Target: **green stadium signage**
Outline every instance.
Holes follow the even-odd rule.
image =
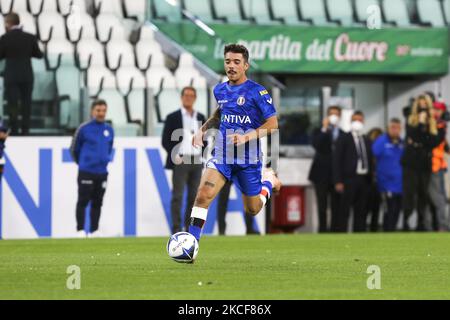
[[[226,43],[241,43],[249,49],[251,58],[256,64],[258,71],[278,73],[367,74],[406,75],[422,74],[427,75],[448,73],[449,55],[449,29],[433,28],[408,29],[390,28],[375,30],[351,28],[264,26],[223,25],[219,24],[210,26],[216,33],[217,37],[212,37],[192,24],[188,23],[175,24],[171,23],[155,23],[163,32],[176,41],[217,72],[223,72],[223,48]]]

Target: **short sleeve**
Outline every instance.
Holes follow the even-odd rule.
[[[270,95],[267,90],[262,87],[260,87],[260,89],[255,94],[257,95],[256,98],[257,103],[262,113],[264,119],[267,119],[272,117],[276,115],[277,114],[273,101],[272,97]]]

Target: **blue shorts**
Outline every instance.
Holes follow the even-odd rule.
[[[207,163],[206,167],[217,170],[229,181],[233,181],[242,193],[247,196],[251,197],[256,196],[260,194],[262,190],[262,184],[261,180],[262,176],[262,163],[260,162],[256,164],[225,164],[219,163],[215,158],[211,158]]]

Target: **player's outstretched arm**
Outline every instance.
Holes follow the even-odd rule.
[[[218,128],[220,123],[220,108],[217,108],[213,114],[205,123],[195,135],[194,135],[192,143],[194,147],[202,147],[204,146],[203,139],[205,132],[210,129],[214,128]]]

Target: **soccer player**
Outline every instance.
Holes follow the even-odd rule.
[[[206,131],[212,128],[219,128],[219,133],[214,145],[213,158],[207,163],[207,167],[202,177],[191,216],[191,221],[189,232],[199,240],[201,235],[201,231],[207,218],[208,208],[228,180],[232,180],[236,184],[243,194],[244,207],[247,214],[256,216],[266,204],[272,193],[280,190],[281,184],[273,169],[267,169],[263,175],[259,139],[278,129],[278,121],[272,98],[264,87],[248,79],[246,73],[249,68],[249,52],[243,45],[232,44],[225,47],[224,54],[225,58],[224,65],[229,81],[218,85],[214,90],[214,94],[219,106],[214,113],[207,121],[193,138],[193,147],[202,147]]]

